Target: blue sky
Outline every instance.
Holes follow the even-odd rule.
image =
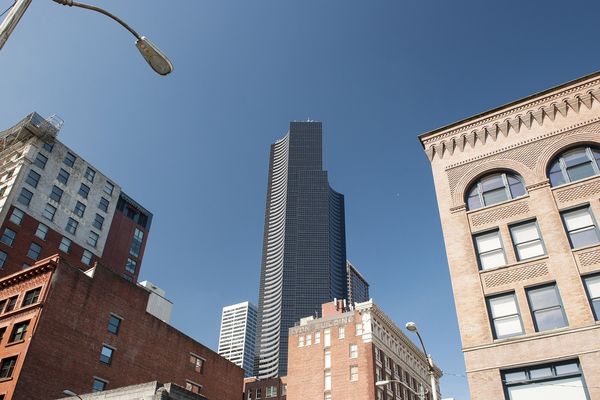
[[[155,214],[141,276],[164,288],[175,304],[174,326],[216,349],[221,306],[257,297],[270,143],[286,134],[290,120],[320,119],[324,124],[324,166],[329,170],[331,186],[345,194],[348,256],[370,281],[372,298],[400,325],[409,320],[417,321],[435,361],[448,373],[442,380],[443,396],[469,399],[464,368],[430,167],[417,139],[419,134],[600,69],[597,34],[600,3],[592,1],[500,1],[316,1],[152,0],[104,1],[100,2],[158,45],[171,57],[176,71],[167,78],[156,76],[143,62],[127,32],[103,16],[82,10],[60,6],[49,1],[35,1],[0,54],[0,129],[8,127],[34,109],[43,115],[58,114],[66,121],[59,138],[122,185],[127,192]],[[7,8],[13,0],[0,0],[0,8]]]

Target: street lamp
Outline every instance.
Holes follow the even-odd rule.
[[[76,397],[82,400],[83,400],[79,395],[72,391],[68,389],[64,389],[66,390],[63,390],[63,394],[67,396]]]
[[[399,380],[384,380],[380,381],[377,381],[375,385],[379,387],[388,385],[395,382],[400,384],[406,388],[411,392],[417,396],[418,396],[420,400],[426,400],[425,397],[426,392],[423,387],[424,386],[420,385],[420,391],[418,392],[415,391],[409,386],[406,383]]]
[[[135,43],[142,56],[155,72],[161,75],[167,75],[172,72],[173,66],[171,62],[165,54],[155,45],[145,37],[140,35],[126,23],[119,18],[105,10],[95,6],[77,2],[70,0],[52,0],[55,2],[62,5],[87,9],[103,14],[114,20],[130,32],[136,39]],[[0,49],[1,49],[25,12],[30,4],[32,0],[16,0],[10,11],[0,25]]]
[[[423,351],[427,358],[428,364],[428,373],[430,377],[431,390],[433,396],[433,400],[437,400],[437,391],[435,377],[435,371],[433,362],[431,357],[426,351],[424,343],[418,330],[417,325],[413,322],[408,322],[406,325],[406,329],[417,334],[419,340],[421,344]]]

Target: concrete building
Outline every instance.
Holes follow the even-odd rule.
[[[244,379],[244,389],[243,400],[259,400],[263,399],[276,400],[287,400],[287,377],[283,376],[284,377],[269,378],[261,380],[254,377]]]
[[[314,399],[337,400],[415,400],[422,387],[426,391],[428,399],[432,399],[427,358],[407,336],[371,301],[356,304],[353,309],[343,307],[343,301],[324,303],[322,311],[322,318],[307,317],[289,331],[290,341],[288,360],[287,395],[288,400]],[[398,380],[385,387],[376,387],[375,383],[381,380]],[[437,382],[443,373],[435,366],[436,380]],[[439,383],[434,390],[439,391]]]
[[[349,306],[354,304],[367,301],[370,299],[369,292],[369,284],[363,276],[353,264],[348,260],[346,262],[347,286],[347,298]]]
[[[121,187],[56,138],[63,122],[55,117],[45,119],[33,112],[11,128],[0,133],[0,276],[5,276],[16,272],[40,259],[58,253],[72,265],[87,269],[97,260],[132,282],[137,280],[153,215],[124,193]]]
[[[163,384],[159,382],[155,381],[146,383],[135,385],[99,392],[83,394],[77,394],[81,400],[208,400],[204,396],[189,391],[180,386],[170,383]],[[64,397],[58,400],[74,400],[78,397],[71,396],[69,397]]]
[[[336,298],[347,298],[344,197],[329,186],[328,173],[322,169],[322,123],[310,122],[291,122],[288,135],[271,145],[259,298],[256,371],[258,379],[286,375],[288,329],[304,316],[319,313],[321,304]]]
[[[33,266],[0,279],[0,398],[7,400],[35,400],[61,397],[64,388],[79,393],[97,392],[151,381],[172,382],[211,400],[239,400],[243,389],[243,370],[208,348],[162,321],[164,306],[149,305],[158,289],[149,288],[129,282],[110,269],[98,264],[85,272],[56,256],[38,262]],[[156,310],[158,316],[151,313]]]
[[[254,359],[256,334],[256,327],[257,309],[251,302],[244,302],[224,307],[222,313],[218,350],[218,354],[244,369],[246,378],[252,376]]]
[[[598,228],[600,212],[600,73],[595,73],[419,136],[431,164],[460,329],[472,400],[506,399],[517,400],[600,399],[600,290],[600,236]]]

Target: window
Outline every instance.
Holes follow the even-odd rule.
[[[510,231],[518,261],[540,256],[547,254],[546,253],[536,221],[530,221],[519,224],[510,226]]]
[[[588,400],[580,366],[578,360],[572,360],[558,363],[538,365],[520,369],[514,369],[501,372],[503,383],[504,381],[505,391],[509,400],[519,400],[523,399],[532,400],[561,400],[565,399],[574,400]]]
[[[130,250],[130,254],[136,257],[139,257],[139,255],[141,248],[143,238],[144,234],[140,229],[136,228],[134,234]]]
[[[474,237],[475,241],[478,258],[480,269],[484,270],[501,266],[506,265],[506,259],[500,236],[499,230],[494,230],[494,231],[478,234]]]
[[[524,332],[514,292],[513,293],[491,297],[487,299],[488,306],[490,317],[492,324],[493,335],[495,339],[498,339],[523,334]]]
[[[1,301],[0,302],[0,312],[5,311],[4,309],[6,305],[8,300],[6,299]]]
[[[18,323],[14,325],[11,335],[9,339],[9,343],[24,340],[26,335],[28,326],[30,321],[23,321],[25,322]]]
[[[331,390],[332,386],[331,371],[325,371],[324,382],[325,390]]]
[[[15,307],[17,303],[18,296],[14,296],[8,299],[6,307],[5,312],[9,312],[15,309]]]
[[[39,222],[38,227],[35,233],[35,236],[43,240],[45,240],[46,239],[49,228],[45,225]]]
[[[109,205],[109,201],[103,197],[100,200],[98,207],[101,210],[107,212]]]
[[[78,200],[74,209],[74,212],[77,216],[82,217],[83,217],[84,213],[85,213],[86,205],[79,201]]]
[[[67,232],[72,233],[70,234],[75,234],[78,226],[78,221],[72,218],[69,218],[67,224],[65,228]]]
[[[331,368],[331,352],[328,350],[327,349],[324,353],[324,368],[327,369]]]
[[[26,306],[37,303],[41,292],[41,287],[37,288],[26,292],[22,305],[22,306]]]
[[[310,346],[312,343],[312,335],[310,334],[309,333],[306,337],[306,346]]]
[[[66,185],[69,179],[70,175],[67,171],[61,168],[57,177],[57,180],[62,183]]]
[[[298,347],[304,347],[304,336],[298,336]]]
[[[22,188],[21,192],[18,198],[18,202],[26,206],[28,206],[30,203],[33,196],[32,192],[24,188]]]
[[[65,157],[63,161],[64,164],[70,167],[73,167],[77,157],[73,154],[69,152],[68,152]]]
[[[282,384],[281,389],[281,396],[286,396],[287,394],[287,384]]]
[[[262,395],[262,393],[261,388],[257,388],[256,391],[256,399],[261,399]]]
[[[51,221],[52,221],[56,212],[56,207],[55,207],[50,204],[46,204],[46,206],[43,212],[43,217]]]
[[[320,343],[320,339],[321,335],[320,336],[320,331],[316,331],[318,332],[315,332],[315,344],[319,344]]]
[[[32,242],[28,251],[27,256],[28,257],[34,260],[38,259],[41,253],[42,247],[38,244],[34,242]]]
[[[114,349],[105,345],[103,345],[101,350],[100,361],[101,362],[110,365],[113,357]]]
[[[125,270],[130,273],[133,274],[135,274],[136,270],[136,261],[131,259],[132,258],[128,258],[125,266]]]
[[[84,178],[90,182],[92,184],[96,173],[96,171],[89,167],[88,166],[84,175]]]
[[[330,329],[325,329],[324,332],[324,346],[327,347],[331,345],[331,336]]]
[[[3,268],[8,257],[7,253],[0,251],[0,268]],[[1,309],[0,307],[0,311],[1,313]]]
[[[564,327],[568,325],[567,321],[556,285],[553,284],[536,288],[528,289],[527,294],[531,311],[533,315],[534,324],[537,332]]]
[[[96,247],[98,242],[99,236],[98,234],[92,231],[90,231],[87,241],[87,245],[88,244],[93,247]]]
[[[107,386],[107,382],[103,380],[98,378],[94,378],[93,381],[92,389],[92,393],[104,391],[105,390]]]
[[[591,176],[600,174],[600,150],[588,146],[573,149],[565,152],[560,155],[551,163],[548,171],[548,175],[550,180],[551,186],[557,186],[566,183],[577,181]]]
[[[24,212],[16,208],[14,208],[9,219],[10,219],[10,221],[17,225],[20,225],[24,216]]]
[[[107,195],[112,196],[114,189],[114,184],[110,183],[112,182],[107,181],[104,186],[103,190]]]
[[[8,246],[12,246],[13,243],[16,236],[16,232],[8,228],[5,228],[4,233],[0,238],[0,241]]]
[[[95,214],[95,218],[92,224],[95,228],[100,229],[102,229],[103,224],[104,220],[104,217],[98,214]]]
[[[34,188],[36,188],[37,187],[41,176],[36,171],[32,170],[30,170],[25,182]]]
[[[190,362],[194,371],[203,374],[204,361],[206,361],[202,358],[194,354],[190,354]]]
[[[522,196],[526,194],[525,188],[521,178],[516,174],[504,173],[496,173],[488,175],[478,180],[471,188],[468,193],[467,202],[468,209],[472,210],[491,205]]]
[[[58,202],[60,202],[63,192],[63,190],[56,186],[53,186],[53,188],[50,194],[50,198],[55,201]]]
[[[90,188],[86,185],[82,183],[79,190],[79,194],[82,198],[87,199],[89,194]]]
[[[358,358],[358,348],[357,344],[350,344],[349,351],[349,357],[352,358]]]
[[[0,188],[0,197],[4,197],[7,187],[5,186],[4,186]]]
[[[108,331],[116,335],[118,334],[119,330],[120,324],[122,320],[121,318],[116,316],[112,314],[109,315],[108,327]]]
[[[598,322],[600,319],[600,275],[596,275],[583,278],[587,294],[592,307],[592,310],[595,318]]]
[[[324,396],[324,400],[332,400],[332,396],[331,393],[325,393]]]
[[[253,391],[252,389],[248,389],[247,394],[246,400],[252,400],[252,395]]]
[[[48,158],[42,154],[40,153],[38,153],[35,160],[34,161],[34,165],[35,165],[41,169],[43,170],[48,160]]]
[[[273,386],[268,386],[266,389],[266,395],[265,393],[266,398],[277,397],[278,389],[277,391],[277,386],[271,385]]]
[[[17,356],[7,358],[3,359],[0,365],[0,379],[8,378],[12,377],[13,371],[15,367],[17,359]]]
[[[363,327],[362,323],[358,323],[360,324],[356,324],[355,329],[357,337],[363,334]]]
[[[63,237],[59,245],[59,250],[65,253],[69,253],[71,244],[72,242],[71,240],[65,237]]]
[[[133,284],[133,277],[130,276],[126,274],[124,274],[123,273],[122,278],[129,282],[132,282]]]
[[[199,393],[201,389],[201,385],[194,383],[190,381],[186,381],[186,390],[190,391],[194,393]]]
[[[49,153],[51,153],[54,145],[53,143],[49,143],[45,142],[42,146],[44,150],[45,150]]]
[[[589,206],[562,212],[563,221],[568,234],[569,239],[572,249],[597,243],[600,241],[600,236]]]
[[[344,339],[345,337],[345,327],[339,327],[338,330],[338,339]]]
[[[87,250],[84,250],[81,260],[84,264],[89,265],[91,265],[90,264],[92,260],[92,256],[93,256],[91,252]]]
[[[358,367],[357,365],[354,365],[350,366],[350,381],[358,381]]]
[[[0,342],[2,341],[6,332],[7,327],[5,326],[6,327],[1,327],[0,330]],[[2,400],[1,397],[0,400]]]

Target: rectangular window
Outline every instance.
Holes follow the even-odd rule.
[[[43,170],[45,167],[48,160],[48,158],[44,155],[40,153],[38,153],[35,160],[34,161],[34,165],[35,165],[41,169]]]
[[[114,351],[114,349],[105,345],[103,345],[101,350],[100,361],[101,362],[110,365],[113,357]]]
[[[592,310],[596,321],[600,321],[600,275],[595,275],[583,278],[587,294],[592,307]]]
[[[298,347],[304,347],[304,336],[298,336]]]
[[[16,237],[16,232],[8,228],[5,228],[3,235],[0,237],[0,241],[8,246],[12,246],[13,243]]]
[[[277,396],[277,386],[275,386],[271,385],[273,386],[268,386],[266,389],[266,398],[278,397]]]
[[[95,228],[99,229],[103,229],[102,228],[104,221],[104,217],[98,214],[95,214],[95,218],[92,224]]]
[[[309,333],[306,337],[306,346],[310,346],[312,343],[312,335],[310,334]]]
[[[352,358],[358,358],[358,345],[356,344],[351,344],[349,348],[349,357]]]
[[[98,378],[93,378],[92,393],[99,392],[106,390],[107,384],[107,382],[103,380]]]
[[[326,392],[327,391],[331,390],[332,386],[331,371],[325,371],[324,384]]]
[[[69,253],[71,244],[72,242],[71,240],[65,237],[63,237],[59,245],[59,250],[65,253]]]
[[[26,306],[37,303],[41,292],[41,287],[37,288],[26,292],[23,302],[22,306]]]
[[[57,177],[57,180],[62,183],[66,185],[67,184],[70,177],[70,173],[65,170],[61,168]]]
[[[32,242],[28,251],[27,256],[33,260],[37,260],[38,259],[40,255],[42,250],[42,246],[34,242]]]
[[[499,230],[476,235],[475,240],[480,269],[484,270],[500,266],[506,265],[506,259],[500,236]]]
[[[87,241],[87,245],[88,244],[93,247],[96,247],[99,239],[99,235],[96,233],[92,231],[90,231]]]
[[[63,190],[56,186],[53,186],[53,188],[50,194],[50,198],[58,203],[60,201],[63,194]]]
[[[56,207],[55,207],[50,204],[46,204],[45,208],[42,215],[43,215],[43,217],[51,221],[52,221],[56,212]]]
[[[84,216],[86,205],[79,201],[78,200],[74,209],[74,212],[77,216],[82,217]]]
[[[191,353],[190,356],[190,362],[194,371],[198,373],[203,374],[204,361],[206,361],[201,357]]]
[[[9,219],[10,219],[10,221],[17,225],[20,225],[24,217],[24,212],[17,208],[14,208]]]
[[[101,210],[107,212],[109,205],[109,200],[108,200],[103,197],[100,200],[98,207]]]
[[[104,193],[105,193],[110,196],[112,196],[114,188],[114,186],[111,182],[107,181],[103,189]]]
[[[136,270],[136,261],[131,259],[132,258],[128,258],[126,263],[125,270],[130,273],[133,274],[135,274]]]
[[[563,212],[562,215],[565,227],[567,231],[572,249],[597,243],[600,241],[600,236],[589,206],[585,207]]]
[[[144,234],[140,229],[136,228],[134,234],[130,250],[130,254],[134,256],[135,257],[139,257],[140,252],[143,238]]]
[[[338,339],[344,339],[345,337],[345,327],[339,327],[338,330]]]
[[[22,189],[17,200],[20,203],[26,206],[28,206],[30,203],[33,196],[32,192],[24,188],[22,188]]]
[[[534,324],[537,332],[564,327],[568,325],[567,319],[563,309],[559,293],[555,284],[528,289],[527,294],[531,311],[533,315]]]
[[[350,366],[350,381],[358,381],[358,366],[356,365],[352,365],[354,366]]]
[[[331,336],[330,329],[325,329],[324,332],[324,345],[325,347],[329,347],[331,344]]]
[[[16,364],[17,358],[17,356],[7,358],[3,359],[0,365],[0,379],[8,378],[12,377],[13,372]]]
[[[6,307],[5,312],[9,312],[15,309],[15,307],[17,303],[18,296],[13,296],[8,299]]]
[[[360,324],[356,324],[355,329],[357,337],[363,334],[363,327],[362,323],[358,323]]]
[[[65,157],[63,161],[64,164],[70,167],[73,167],[77,157],[73,154],[69,152],[68,152]]]
[[[45,225],[39,222],[38,227],[35,233],[35,236],[43,240],[46,240],[49,228]]]
[[[186,390],[190,391],[194,393],[200,393],[201,387],[201,385],[194,383],[190,381],[186,381]]]
[[[538,365],[519,369],[514,369],[501,372],[502,378],[507,396],[509,400],[519,400],[523,399],[532,400],[588,400],[587,391],[584,382],[580,366],[578,360],[573,360],[558,363]]]
[[[87,250],[84,250],[81,261],[85,264],[89,266],[92,260],[92,256],[93,256],[91,252]]]
[[[123,273],[122,278],[129,282],[132,282],[133,284],[133,278],[130,276],[126,274],[124,274]]]
[[[7,253],[0,251],[0,268],[4,268],[3,267],[5,264],[8,257]],[[0,307],[0,311],[1,313],[1,309]]]
[[[488,307],[493,330],[494,338],[498,339],[523,334],[524,332],[514,292],[509,294],[491,297],[487,299]]]
[[[67,232],[72,233],[70,234],[75,234],[78,226],[78,221],[72,218],[69,218],[67,224],[65,228]]]
[[[53,143],[44,142],[42,146],[44,150],[45,150],[49,153],[51,153],[54,145]]]
[[[34,188],[36,188],[37,187],[41,176],[36,171],[32,170],[30,170],[25,182]]]
[[[324,368],[327,369],[331,368],[331,352],[328,350],[326,350],[324,354]]]
[[[108,326],[108,331],[116,335],[118,334],[120,326],[122,319],[112,314],[109,315]]]
[[[90,188],[86,185],[82,183],[79,190],[79,194],[82,198],[87,199],[90,191]]]
[[[93,183],[96,172],[96,171],[89,167],[88,166],[84,175],[85,176],[83,177],[91,183]]]
[[[25,335],[26,335],[29,324],[30,321],[23,321],[25,322],[18,323],[14,325],[11,335],[9,339],[9,343],[20,341],[25,339]]]
[[[540,256],[547,254],[546,253],[536,221],[527,222],[515,225],[509,227],[511,235],[516,252],[517,258],[519,261]]]
[[[261,390],[261,388],[257,388],[256,391],[256,399],[258,399],[256,400],[261,399],[262,395]]]
[[[318,332],[315,332],[315,344],[319,344],[320,342],[320,331],[316,331]]]

